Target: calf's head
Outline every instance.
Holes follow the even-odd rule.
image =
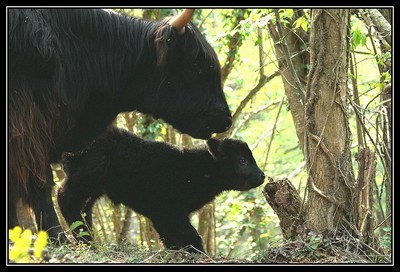
[[[231,190],[246,191],[259,186],[264,182],[265,176],[264,172],[258,167],[250,149],[245,142],[235,139],[230,139],[226,138],[222,140],[211,138],[207,142],[208,151],[215,160],[218,165],[219,175],[223,181],[224,190]]]

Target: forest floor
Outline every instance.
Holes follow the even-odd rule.
[[[321,235],[308,235],[310,236],[284,242],[279,245],[267,248],[263,253],[251,260],[226,258],[222,256],[210,256],[201,252],[197,253],[189,253],[184,250],[140,250],[135,246],[130,244],[114,245],[110,245],[106,244],[93,246],[67,244],[59,246],[50,245],[44,250],[42,258],[36,259],[32,254],[30,263],[43,264],[73,264],[77,265],[86,264],[97,264],[114,265],[118,264],[133,265],[177,264],[182,265],[191,265],[195,264],[202,265],[263,265],[288,264],[375,264],[389,265],[393,262],[391,254],[382,254],[360,242],[344,236],[331,239],[326,238]]]

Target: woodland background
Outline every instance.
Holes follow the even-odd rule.
[[[392,8],[376,9],[197,9],[193,21],[217,52],[221,63],[224,91],[233,116],[233,126],[228,132],[215,136],[238,138],[248,143],[259,166],[269,178],[264,185],[246,192],[226,191],[191,217],[203,239],[208,256],[212,258],[238,259],[248,262],[287,262],[392,263],[392,106],[391,101],[392,47]],[[94,207],[94,231],[98,245],[134,246],[140,251],[156,252],[163,248],[149,220],[122,205],[114,205],[106,198],[101,198]],[[183,146],[197,146],[205,143],[179,133],[162,121],[136,112],[120,113],[114,123],[148,140],[164,141]],[[180,9],[115,9],[114,11],[137,17],[156,19],[179,13]],[[60,165],[53,165],[56,183],[65,177]],[[78,224],[64,228],[74,230],[80,228]],[[122,262],[136,262],[131,259]]]

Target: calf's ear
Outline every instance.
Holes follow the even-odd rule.
[[[217,160],[221,158],[223,156],[222,151],[221,145],[221,141],[218,140],[213,138],[211,138],[207,140],[207,147],[209,152],[213,158]]]

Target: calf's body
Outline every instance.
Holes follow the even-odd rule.
[[[265,178],[264,174],[258,167],[246,143],[239,140],[229,139],[220,140],[212,139],[207,140],[207,147],[192,149],[179,148],[167,143],[146,141],[135,136],[128,132],[116,128],[112,128],[93,143],[85,150],[79,153],[67,156],[64,165],[67,177],[58,190],[57,197],[62,214],[69,224],[82,218],[81,213],[85,213],[87,223],[91,227],[91,209],[96,199],[105,194],[115,203],[122,203],[152,220],[154,226],[167,248],[182,248],[190,244],[199,250],[204,251],[201,238],[190,222],[189,214],[197,210],[207,203],[214,199],[217,195],[226,190],[235,190],[244,191],[261,185]]]

